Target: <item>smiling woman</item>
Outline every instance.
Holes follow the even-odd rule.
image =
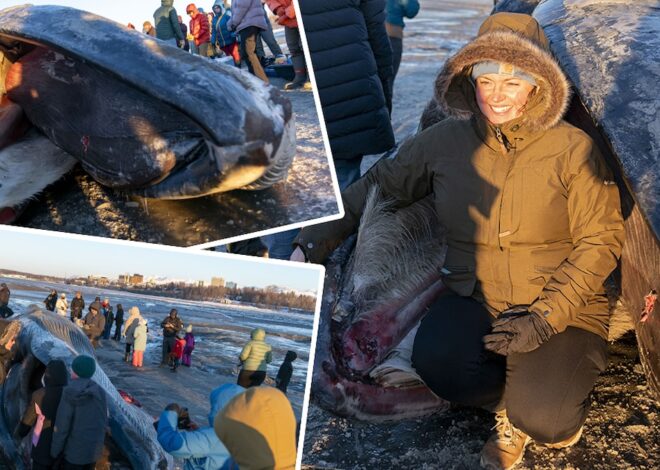
[[[516,118],[522,115],[531,93],[535,88],[535,83],[530,75],[525,73],[533,82],[515,76],[519,71],[512,67],[501,67],[500,64],[495,64],[499,70],[509,68],[512,73],[493,73],[489,72],[490,67],[480,66],[488,63],[481,63],[473,66],[472,78],[475,82],[476,98],[479,108],[491,124],[501,124]]]

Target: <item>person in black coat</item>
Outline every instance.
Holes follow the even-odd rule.
[[[44,301],[45,306],[47,310],[48,310],[54,313],[56,304],[58,297],[57,291],[55,289],[51,289],[50,293]]]
[[[14,312],[8,307],[10,296],[10,290],[4,282],[0,284],[0,317],[6,319],[13,315]]]
[[[60,360],[52,360],[47,365],[44,377],[44,387],[37,390],[32,394],[31,402],[25,410],[21,421],[16,430],[16,435],[21,438],[25,437],[35,425],[42,421],[41,425],[35,429],[35,434],[32,438],[32,448],[31,457],[33,470],[43,470],[55,467],[56,460],[51,457],[50,452],[54,425],[63,389],[68,383],[68,373],[65,363]]]
[[[385,0],[327,0],[322,2],[310,0],[300,0],[299,4],[301,12],[317,85],[340,187],[345,187],[360,177],[360,164],[363,155],[385,152],[394,146],[395,141],[390,119],[392,83],[393,79],[392,52],[385,28]]]
[[[296,352],[288,350],[286,354],[284,361],[280,367],[277,374],[276,379],[276,387],[284,393],[286,394],[288,385],[292,376],[293,370],[292,363],[297,357]]]
[[[117,304],[117,310],[114,321],[115,321],[115,332],[113,338],[116,342],[120,340],[121,332],[121,328],[124,322],[124,312],[122,304]]]

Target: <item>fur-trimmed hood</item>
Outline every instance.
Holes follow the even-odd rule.
[[[566,111],[570,98],[570,85],[558,64],[549,52],[547,39],[542,29],[533,17],[524,14],[510,13],[498,13],[489,17],[482,25],[476,38],[465,46],[446,62],[435,82],[435,99],[442,110],[450,116],[461,119],[467,119],[476,113],[481,114],[476,101],[474,87],[470,79],[470,74],[473,64],[484,61],[494,61],[507,63],[524,70],[534,76],[538,86],[529,99],[526,110],[521,118],[521,125],[532,131],[548,130],[559,122]]]

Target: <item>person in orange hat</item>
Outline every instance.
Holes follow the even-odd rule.
[[[197,48],[199,55],[203,57],[208,57],[209,46],[210,42],[210,30],[208,18],[205,14],[201,13],[194,3],[190,3],[186,8],[186,12],[190,17],[191,19],[189,23],[189,34],[193,37],[194,43]]]

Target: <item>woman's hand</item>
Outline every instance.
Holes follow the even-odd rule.
[[[293,252],[290,257],[290,261],[301,262],[306,262],[306,258],[304,253],[300,247],[301,246],[297,246]]]

